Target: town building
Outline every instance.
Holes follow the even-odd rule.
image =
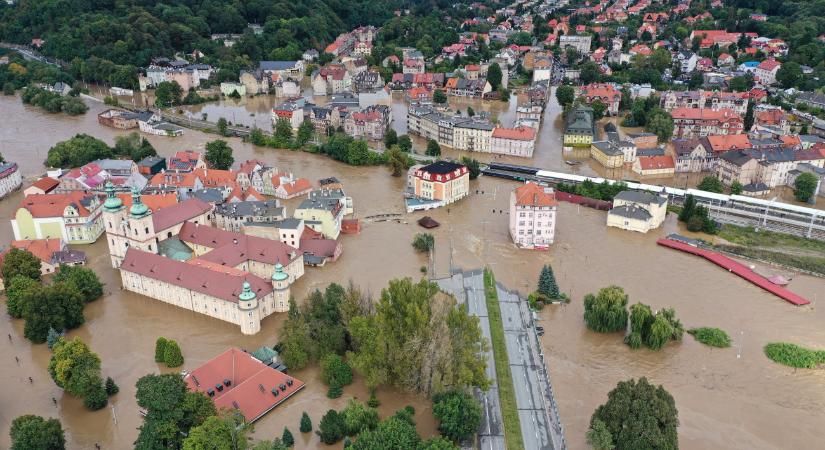
[[[583,99],[587,104],[591,104],[597,100],[601,101],[607,108],[606,113],[613,116],[618,115],[622,94],[620,90],[616,88],[613,84],[607,83],[595,83],[581,87],[579,97]]]
[[[21,202],[11,221],[15,240],[31,240],[53,238],[59,238],[70,244],[83,244],[94,243],[104,230],[101,214],[102,210],[102,201],[98,194],[76,191],[63,194],[36,194],[25,197]]]
[[[342,222],[345,215],[352,211],[351,200],[339,189],[334,190],[323,189],[310,192],[309,196],[296,207],[293,213],[293,218],[302,220],[306,226],[330,239],[338,239],[341,231]]]
[[[776,83],[776,76],[782,64],[771,58],[769,58],[761,62],[756,68],[754,75],[755,80],[764,86],[769,86]]]
[[[351,92],[352,88],[352,75],[341,65],[331,65],[329,66],[320,68],[313,72],[311,78],[313,94],[321,96],[333,94],[337,94],[347,92]]]
[[[272,222],[285,219],[285,210],[277,200],[270,200],[266,201],[253,200],[220,204],[216,206],[214,212],[214,221],[216,226],[221,229],[236,232],[242,232],[244,225],[251,222]]]
[[[252,95],[265,94],[269,92],[271,84],[271,77],[259,68],[251,71],[243,70],[239,72],[239,83],[243,85],[246,93]]]
[[[707,109],[715,111],[724,110],[731,110],[742,117],[746,114],[748,106],[748,98],[747,94],[740,93],[698,90],[700,91],[667,91],[662,93],[660,100],[661,107],[667,111],[672,111],[679,108],[694,109]]]
[[[386,131],[390,125],[392,120],[392,112],[389,106],[383,105],[374,105],[366,108],[360,111],[353,112],[347,115],[344,120],[344,129],[345,133],[355,138],[365,138],[375,140],[382,140]]]
[[[469,171],[466,166],[448,161],[438,161],[425,166],[413,166],[410,170],[408,182],[409,189],[407,201],[407,211],[423,210],[448,205],[461,199],[469,194]]]
[[[24,197],[27,197],[31,195],[42,195],[50,193],[54,191],[58,188],[60,184],[60,180],[47,176],[42,178],[41,178],[28,187],[23,191]]]
[[[273,125],[277,123],[279,119],[286,119],[290,124],[293,130],[297,130],[304,119],[304,110],[305,102],[302,98],[295,100],[291,100],[280,104],[272,108],[272,112],[271,117]]]
[[[664,221],[667,213],[667,195],[656,195],[648,192],[632,191],[622,191],[614,197],[613,208],[607,213],[607,226],[645,233],[652,229],[658,228]]]
[[[98,122],[102,125],[118,129],[131,129],[138,128],[138,114],[133,112],[117,109],[108,109],[98,114]]]
[[[202,393],[212,399],[217,410],[239,410],[247,423],[253,423],[298,392],[305,386],[303,382],[272,367],[254,357],[257,352],[252,354],[237,348],[231,348],[183,376],[189,391]]]
[[[11,242],[10,247],[25,250],[29,252],[40,260],[40,270],[42,275],[55,273],[61,265],[74,266],[86,264],[86,257],[85,252],[77,250],[73,250],[68,247],[65,241],[60,238],[49,238],[47,239],[25,240],[15,240]],[[0,251],[0,270],[2,267],[2,263],[4,256],[8,249]]]
[[[510,199],[509,230],[511,238],[516,245],[522,248],[533,249],[547,249],[553,244],[555,236],[557,202],[552,188],[546,188],[534,183],[529,182],[511,192]]]
[[[633,162],[632,171],[642,176],[660,177],[671,176],[675,175],[675,161],[671,155],[653,155],[649,156],[640,156]]]
[[[166,159],[159,156],[148,156],[137,163],[138,171],[141,174],[147,177],[150,177],[160,172],[165,171],[167,167],[166,163]]]
[[[10,162],[5,163],[0,163],[0,199],[8,195],[12,192],[20,188],[22,181],[21,171],[16,163]]]
[[[524,126],[520,126],[513,128],[495,127],[492,132],[491,149],[492,153],[523,157],[529,158],[533,155],[537,133],[535,128]]]
[[[591,157],[595,159],[603,166],[607,168],[616,168],[621,167],[625,164],[631,164],[635,162],[637,157],[637,147],[632,141],[621,138],[617,132],[608,132],[606,140],[592,142],[590,148]]]
[[[246,85],[242,83],[238,82],[230,82],[222,82],[220,85],[220,91],[222,95],[227,96],[236,96],[243,97],[247,95]]]
[[[259,61],[259,69],[263,72],[271,77],[276,77],[282,79],[300,80],[304,77],[305,65],[302,60],[298,60],[294,61]]]
[[[671,112],[674,125],[674,131],[673,136],[676,138],[694,138],[712,135],[720,135],[739,134],[743,132],[744,125],[742,117],[737,114],[732,110],[728,109],[724,109],[714,110],[710,109],[678,108]]]
[[[595,134],[593,115],[593,109],[583,105],[579,105],[569,112],[566,123],[563,138],[563,144],[566,150],[572,149],[572,147],[590,147],[593,141]]]
[[[559,46],[562,50],[564,52],[566,48],[570,47],[575,49],[580,55],[589,55],[591,46],[591,36],[587,35],[562,35],[559,39]]]

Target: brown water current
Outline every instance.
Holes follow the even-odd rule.
[[[533,288],[542,264],[552,263],[560,285],[574,299],[569,305],[548,307],[539,316],[546,330],[543,343],[568,443],[572,449],[588,448],[583,437],[591,415],[618,381],[643,376],[665,386],[675,399],[679,413],[681,449],[732,448],[818,448],[825,437],[825,370],[795,370],[772,363],[761,353],[764,343],[783,340],[825,350],[825,312],[816,306],[825,296],[825,280],[801,275],[794,276],[790,289],[815,301],[811,307],[796,308],[701,259],[654,245],[657,238],[681,229],[672,215],[662,228],[646,235],[605,228],[605,213],[562,203],[559,208],[556,245],[548,252],[519,251],[511,244],[507,229],[509,195],[515,183],[484,177],[471,183],[471,196],[447,208],[426,212],[443,225],[435,231],[434,274],[444,276],[452,269],[491,266],[500,282],[525,294]],[[68,448],[87,449],[98,443],[109,449],[130,448],[141,422],[134,397],[136,380],[145,373],[170,371],[153,362],[154,339],[162,335],[180,342],[189,370],[231,346],[251,349],[275,343],[284,315],[269,317],[256,336],[242,336],[236,327],[120,290],[119,276],[109,265],[104,241],[81,248],[106,285],[107,296],[85,307],[87,322],[69,335],[81,337],[101,356],[104,376],[112,376],[122,388],[108,408],[93,413],[84,409],[80,400],[64,395],[47,374],[49,352],[45,345],[31,345],[22,336],[22,322],[2,314],[2,334],[11,333],[13,342],[0,342],[0,448],[7,448],[10,420],[27,413],[59,417],[67,431]],[[423,231],[414,222],[426,213],[403,215],[402,192],[405,180],[391,177],[387,168],[350,167],[316,155],[257,147],[229,138],[237,161],[255,157],[314,180],[336,175],[354,199],[356,215],[365,220],[361,235],[343,237],[344,253],[339,260],[322,268],[310,268],[292,290],[296,300],[331,282],[355,283],[376,297],[389,279],[406,276],[419,278],[428,258],[414,253],[410,245],[413,234]],[[582,296],[610,284],[623,286],[633,302],[644,302],[655,308],[673,307],[686,327],[710,326],[725,329],[735,342],[731,349],[709,349],[688,336],[658,352],[628,349],[619,334],[601,335],[587,331],[582,321]],[[88,114],[78,117],[51,115],[23,105],[17,97],[0,97],[0,110],[5,118],[0,130],[0,151],[9,160],[18,162],[26,176],[40,175],[48,147],[77,133],[87,133],[111,143],[122,132],[98,125],[95,115],[106,107],[93,103]],[[307,388],[256,423],[255,439],[279,437],[284,426],[291,427],[299,448],[322,448],[315,435],[297,433],[299,415],[308,410],[316,426],[325,410],[342,407],[351,395],[365,400],[368,394],[360,382],[346,388],[342,399],[328,400],[316,368],[293,373],[308,384]],[[559,108],[551,102],[534,159],[512,161],[570,172],[562,159],[559,132],[552,119]],[[426,437],[436,433],[429,400],[388,389],[379,391],[382,416],[408,404],[415,406],[419,430]],[[162,156],[184,149],[202,150],[214,136],[188,130],[180,138],[148,137]],[[19,193],[0,201],[0,244],[13,239],[8,220],[23,195]],[[373,222],[365,217],[386,213],[402,214],[398,222]],[[572,168],[591,175],[588,163]],[[472,155],[487,161],[491,155]]]

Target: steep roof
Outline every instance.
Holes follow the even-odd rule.
[[[236,304],[244,281],[248,282],[258,297],[266,296],[273,291],[272,284],[268,281],[244,271],[240,271],[236,269],[195,264],[190,264],[155,254],[146,252],[130,247],[127,251],[120,269],[197,292]]]
[[[59,185],[59,181],[53,178],[49,177],[43,177],[32,184],[32,186],[42,190],[44,193],[48,193]]]
[[[544,188],[534,183],[526,183],[515,190],[515,204],[518,206],[543,207],[555,207],[557,203],[555,196],[552,192],[545,192]]]
[[[163,193],[159,194],[141,194],[141,202],[147,206],[151,211],[155,212],[161,209],[172,206],[178,203],[177,197],[175,193]],[[128,193],[120,193],[116,195],[122,202],[125,207],[128,208],[132,205],[132,196]]]
[[[279,262],[286,267],[293,259],[294,249],[283,242],[219,229],[214,227],[186,222],[181,229],[178,236],[183,242],[207,247],[214,249],[200,256],[199,259],[231,267],[235,267],[246,261],[254,261],[274,265]]]
[[[175,225],[183,223],[200,215],[212,210],[213,206],[197,198],[191,198],[169,207],[162,208],[152,214],[153,226],[156,233],[171,227]]]
[[[638,157],[639,162],[642,170],[649,170],[664,169],[675,168],[675,164],[673,158],[668,155],[662,155],[660,156],[644,156]]]
[[[236,348],[231,348],[187,374],[184,379],[191,391],[206,393],[213,391],[215,406],[219,409],[239,409],[250,424],[258,419],[304,387],[304,383],[261,362],[248,353]],[[221,385],[221,390],[216,390],[216,385]],[[279,394],[274,396],[273,391]],[[228,386],[224,383],[228,380]]]
[[[740,134],[738,135],[710,135],[706,137],[707,140],[710,145],[712,151],[716,153],[728,151],[734,149],[744,149],[752,147],[749,136],[745,134]]]
[[[90,215],[88,207],[95,194],[90,194],[79,191],[62,194],[35,194],[25,197],[21,202],[20,207],[28,210],[34,218],[62,217],[64,213],[65,208],[70,205],[77,209],[79,216],[86,217]]]

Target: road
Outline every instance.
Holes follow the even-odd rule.
[[[487,364],[486,371],[486,377],[492,381],[490,387],[486,392],[475,388],[475,396],[482,406],[483,410],[482,422],[477,434],[479,443],[479,448],[483,450],[506,450],[501,411],[492,348],[490,348],[485,355]],[[435,281],[443,291],[452,294],[458,302],[466,304],[471,315],[479,317],[482,333],[487,342],[491,342],[490,330],[484,293],[483,273],[480,269],[475,271],[455,274],[451,277]],[[470,449],[474,447],[470,445],[462,445],[462,449]]]

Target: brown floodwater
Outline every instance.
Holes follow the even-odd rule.
[[[401,213],[399,221],[375,222],[366,218],[361,235],[343,237],[344,253],[339,260],[322,268],[310,268],[292,291],[297,299],[332,282],[357,284],[377,297],[390,278],[419,276],[428,259],[413,252],[410,243],[414,234],[422,231],[414,222],[427,213],[443,224],[433,231],[437,241],[433,264],[437,276],[446,276],[451,269],[490,266],[504,285],[525,293],[532,289],[542,264],[552,263],[561,288],[572,295],[571,305],[548,307],[540,314],[547,334],[542,338],[569,448],[586,448],[584,433],[592,413],[618,381],[643,375],[664,386],[674,395],[680,414],[680,447],[687,449],[724,448],[816,448],[825,436],[825,370],[793,370],[770,362],[760,348],[769,341],[786,341],[825,349],[825,314],[815,306],[796,308],[703,260],[655,245],[655,239],[680,229],[672,216],[661,229],[646,235],[605,228],[605,213],[561,203],[556,243],[549,252],[519,251],[512,246],[507,231],[508,198],[514,183],[485,177],[471,183],[472,196],[455,205],[426,213],[403,215],[403,179],[391,177],[387,168],[350,167],[316,155],[257,147],[229,138],[237,159],[258,158],[314,180],[335,175],[354,199],[358,218],[387,213]],[[113,400],[114,410],[86,411],[79,400],[64,395],[47,375],[49,353],[45,345],[32,346],[22,336],[22,322],[2,316],[3,328],[13,335],[13,342],[0,345],[0,378],[8,383],[0,392],[0,447],[7,446],[10,421],[25,413],[61,417],[71,448],[91,448],[96,441],[106,448],[128,448],[135,439],[140,420],[134,398],[136,380],[146,373],[167,371],[153,361],[154,340],[160,335],[179,340],[190,370],[232,345],[249,349],[276,342],[284,315],[266,318],[258,335],[245,337],[233,326],[120,290],[116,272],[109,267],[105,241],[81,248],[89,253],[89,263],[106,283],[107,296],[86,307],[87,322],[69,335],[82,337],[101,357],[104,375],[114,377],[122,390]],[[583,323],[581,296],[610,284],[622,285],[633,302],[641,301],[656,308],[673,307],[686,327],[709,326],[724,328],[734,340],[733,348],[710,350],[688,336],[658,352],[627,349],[620,335],[601,335],[587,331]],[[0,108],[6,118],[0,130],[0,148],[6,159],[19,162],[26,176],[42,173],[47,148],[77,133],[87,133],[112,143],[119,131],[97,125],[96,116],[105,106],[92,104],[88,114],[78,117],[51,115],[21,104],[19,98],[0,97]],[[298,418],[306,409],[316,424],[327,409],[340,408],[351,395],[366,400],[367,393],[360,382],[346,388],[343,399],[328,400],[315,368],[294,373],[309,387],[256,423],[255,439],[278,437],[285,425],[291,428],[301,449],[321,446],[314,435],[297,434]],[[436,433],[429,400],[388,389],[379,392],[382,416],[408,404],[415,406],[419,430],[425,437]],[[544,126],[532,164],[565,171],[557,126]],[[187,130],[181,138],[148,137],[163,156],[184,149],[201,150],[214,136]],[[825,280],[796,274],[789,288],[816,301],[825,297]],[[3,219],[13,212],[22,194],[18,193],[0,202]],[[1,244],[13,238],[8,220],[0,221]],[[588,164],[575,168],[585,174]]]

